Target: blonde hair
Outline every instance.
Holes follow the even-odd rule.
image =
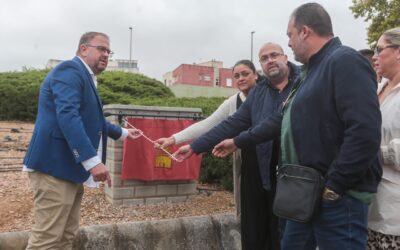
[[[387,43],[395,45],[400,46],[400,27],[395,27],[397,28],[393,28],[386,31],[382,34],[384,37],[384,39]]]

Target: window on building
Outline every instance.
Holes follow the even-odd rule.
[[[227,78],[226,81],[226,86],[228,87],[232,87],[232,79],[231,78]]]
[[[203,76],[204,81],[211,81],[211,77],[206,75],[207,76]]]

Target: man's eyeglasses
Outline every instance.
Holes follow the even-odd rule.
[[[376,46],[374,50],[374,54],[377,55],[379,55],[384,49],[391,48],[396,48],[400,47],[399,45],[391,44],[389,45],[387,45],[383,47]]]
[[[235,79],[237,80],[241,77],[239,76],[246,77],[250,75],[252,73],[247,71],[243,71],[239,73],[235,73],[233,76],[234,80]]]
[[[114,52],[107,48],[103,46],[96,46],[88,44],[85,45],[88,47],[92,47],[96,48],[96,49],[104,54],[106,53],[111,56],[112,54],[113,56]]]
[[[282,53],[274,52],[272,53],[271,54],[262,56],[259,60],[260,63],[265,63],[269,61],[269,60],[273,61],[277,59],[278,57],[283,55]]]

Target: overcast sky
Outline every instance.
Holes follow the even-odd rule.
[[[286,30],[289,16],[296,7],[308,1],[298,0],[281,0],[277,1],[265,0],[98,0],[10,0],[1,2],[0,13],[0,32],[3,54],[0,63],[0,72],[17,70],[21,70],[23,66],[43,69],[48,59],[69,59],[74,56],[80,36],[87,31],[99,31],[109,34],[111,41],[111,49],[115,52],[114,59],[129,59],[130,27],[133,26],[133,38],[132,59],[138,60],[139,71],[148,76],[161,80],[163,74],[174,69],[182,63],[197,63],[214,59],[224,62],[224,67],[232,67],[235,62],[241,59],[250,59],[251,31],[255,31],[253,39],[255,63],[260,46],[268,41],[276,42],[282,45],[289,58],[293,58],[291,50],[287,46]],[[322,0],[317,2],[321,3],[331,15],[335,35],[340,37],[343,43],[357,49],[366,48],[366,23],[361,19],[355,19],[350,10],[351,0]]]

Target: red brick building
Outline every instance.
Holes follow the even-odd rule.
[[[235,88],[232,77],[232,69],[224,68],[222,62],[213,60],[211,61],[198,64],[182,64],[175,69],[171,72],[166,73],[163,80],[165,85],[170,86],[177,84],[191,85],[209,87],[214,87]]]

